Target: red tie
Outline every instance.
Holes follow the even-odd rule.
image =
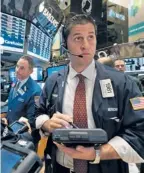
[[[75,124],[80,128],[86,128],[88,127],[87,118],[86,100],[86,96],[85,87],[84,79],[85,77],[83,75],[79,74],[76,76],[79,78],[79,82],[76,89],[75,94],[74,103],[73,112],[74,120],[74,124]],[[74,169],[75,173],[87,173],[87,162],[86,160],[74,159]]]

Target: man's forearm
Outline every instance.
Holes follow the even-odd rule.
[[[118,154],[110,144],[105,144],[101,146],[100,149],[100,156],[101,160],[109,160],[116,159],[120,159],[120,156]]]
[[[48,126],[49,128],[49,120],[48,120],[46,121],[45,121],[41,128],[42,130],[46,132],[50,132]]]

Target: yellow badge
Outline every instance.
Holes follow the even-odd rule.
[[[130,99],[130,101],[134,110],[144,110],[144,97],[138,97]]]

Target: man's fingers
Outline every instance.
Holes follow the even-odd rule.
[[[54,114],[53,117],[58,117],[56,118],[64,120],[68,122],[72,122],[72,116],[64,114],[62,114],[58,112]]]

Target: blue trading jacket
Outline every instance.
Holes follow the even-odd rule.
[[[12,84],[12,87],[9,94],[8,103],[8,110],[7,115],[8,123],[10,124],[15,121],[22,117],[22,116],[27,118],[32,127],[34,127],[35,111],[35,96],[40,96],[41,92],[41,89],[39,85],[30,77],[29,78],[25,84],[17,91],[17,94],[15,98],[12,98],[14,90],[15,83]]]

